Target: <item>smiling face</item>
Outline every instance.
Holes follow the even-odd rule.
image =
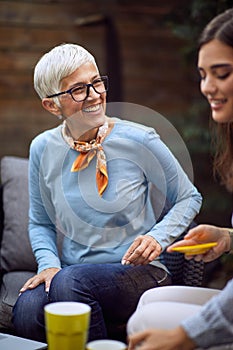
[[[200,49],[198,59],[198,68],[201,78],[200,88],[202,93],[207,99],[210,105],[212,113],[212,117],[216,122],[221,123],[233,122],[233,47],[227,45],[216,39],[215,39],[203,45]]]
[[[106,121],[105,109],[106,111],[106,93],[99,94],[90,86],[89,95],[85,100],[81,102],[74,101],[69,93],[59,96],[60,104],[59,108],[51,99],[45,98],[42,101],[43,107],[58,116],[61,115],[65,118],[68,126],[73,138],[78,139],[83,135],[82,139],[88,141],[91,139],[95,138],[98,128]],[[70,75],[61,80],[60,91],[65,91],[72,88],[81,83],[87,84],[92,83],[100,76],[96,67],[91,61],[83,64]]]

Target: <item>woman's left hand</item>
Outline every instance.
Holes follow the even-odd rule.
[[[201,224],[191,229],[185,236],[184,240],[176,242],[168,247],[167,250],[168,252],[172,252],[172,249],[176,247],[180,247],[189,245],[193,245],[206,243],[217,242],[217,245],[211,248],[202,254],[192,255],[185,255],[185,259],[195,259],[196,261],[200,261],[209,262],[214,260],[221,256],[224,252],[228,252],[230,249],[231,241],[229,233],[229,229],[221,227],[217,227],[212,225],[207,225]]]
[[[122,259],[122,263],[123,265],[127,265],[131,264],[135,266],[140,265],[145,265],[149,263],[159,256],[162,250],[161,246],[160,245],[152,236],[146,235],[139,235],[134,241],[129,248],[125,254]]]
[[[45,291],[48,292],[49,290],[52,278],[54,277],[57,272],[61,270],[60,268],[47,268],[29,279],[26,282],[22,287],[20,290],[20,294],[24,292],[29,289],[33,289],[37,287],[39,285],[43,283],[45,284]]]

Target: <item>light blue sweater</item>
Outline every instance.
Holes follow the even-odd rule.
[[[153,129],[142,125],[116,119],[114,127],[102,144],[106,155],[109,179],[109,184],[102,197],[97,193],[96,178],[96,156],[87,168],[79,172],[70,172],[73,161],[77,158],[78,152],[70,148],[63,138],[61,132],[61,126],[43,133],[36,137],[33,141],[30,148],[29,177],[30,208],[29,219],[29,234],[32,248],[38,263],[38,272],[50,267],[61,267],[77,263],[108,263],[120,262],[125,252],[136,236],[148,234],[154,237],[164,249],[176,239],[189,225],[200,209],[202,198],[172,154]],[[62,254],[60,259],[56,245],[56,226],[64,235]],[[171,208],[162,220],[158,221],[166,200],[170,203]],[[158,259],[151,264],[161,266]]]

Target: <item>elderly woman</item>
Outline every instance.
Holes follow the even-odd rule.
[[[167,246],[182,234],[199,211],[201,204],[201,196],[189,180],[177,161],[152,128],[114,118],[109,118],[106,114],[106,95],[108,88],[108,78],[100,74],[93,56],[85,48],[72,44],[64,44],[54,48],[40,59],[35,68],[34,86],[42,101],[43,107],[63,121],[61,125],[38,136],[33,140],[30,150],[29,188],[30,198],[29,229],[30,240],[38,265],[38,273],[26,282],[22,288],[14,309],[14,324],[18,335],[43,341],[45,337],[43,309],[46,303],[67,300],[88,303],[92,307],[89,340],[109,337],[108,328],[121,329],[135,308],[140,297],[144,291],[152,287],[170,284],[171,280],[165,266],[160,263],[159,256]],[[64,238],[60,256],[56,245],[57,229],[63,234]],[[165,201],[169,203],[169,209],[164,217],[159,219]],[[125,332],[124,326],[120,333],[117,337],[124,338]]]

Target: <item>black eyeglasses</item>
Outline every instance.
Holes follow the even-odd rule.
[[[100,94],[104,93],[108,91],[108,77],[106,76],[100,76],[100,77],[94,80],[93,83],[85,84],[81,83],[74,87],[65,91],[55,94],[47,96],[47,98],[51,98],[59,96],[65,94],[70,94],[73,100],[77,102],[81,102],[88,98],[91,86],[93,88],[96,93]]]

